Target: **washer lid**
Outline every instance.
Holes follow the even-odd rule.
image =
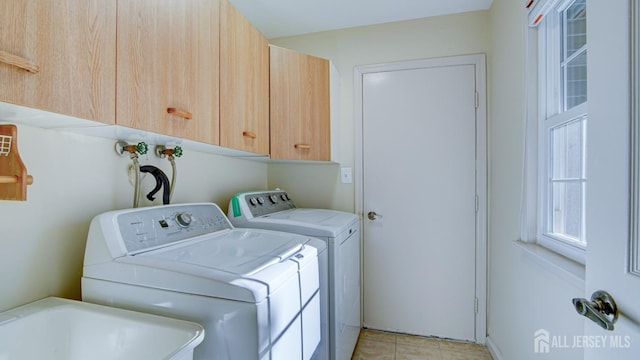
[[[244,222],[238,221],[240,219],[229,219],[238,226],[257,227],[266,229],[290,232],[311,236],[326,237],[336,237],[358,220],[355,214],[339,211],[323,209],[296,208],[254,218]]]
[[[146,256],[173,262],[177,262],[221,271],[241,276],[248,276],[256,273],[271,265],[285,260],[302,249],[301,238],[289,234],[239,229],[235,229],[221,236],[205,239],[201,241],[190,243],[186,246],[176,246],[163,249],[146,254]]]
[[[297,278],[298,263],[289,259],[294,256],[304,258],[317,256],[317,250],[311,246],[303,246],[309,241],[309,237],[288,233],[257,229],[231,229],[210,235],[200,236],[189,241],[135,255],[124,256],[105,262],[84,266],[83,277],[184,293],[222,298],[255,303],[262,301],[293,278]]]

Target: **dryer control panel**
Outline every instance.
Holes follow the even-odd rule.
[[[116,216],[119,233],[129,255],[177,242],[186,240],[194,237],[232,228],[232,226],[224,214],[216,204],[190,204],[188,205],[171,205],[155,207],[131,209],[130,211],[120,213]]]
[[[235,217],[243,216],[247,218],[257,217],[294,208],[296,207],[289,194],[281,190],[272,190],[274,191],[254,192],[250,192],[238,193],[233,196],[230,203],[229,215]]]

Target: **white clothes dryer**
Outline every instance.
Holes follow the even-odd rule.
[[[360,223],[357,215],[345,212],[323,209],[297,208],[289,195],[284,191],[278,189],[271,191],[254,191],[237,193],[231,198],[228,210],[228,217],[234,226],[282,231],[315,237],[325,241],[328,249],[329,265],[327,274],[320,273],[321,290],[324,282],[328,290],[328,302],[321,301],[321,313],[328,315],[323,318],[323,339],[320,345],[319,354],[326,353],[317,359],[350,360],[359,336],[361,323],[360,278]]]
[[[205,328],[205,339],[194,353],[194,359],[253,360],[311,360],[321,338],[319,287],[318,248],[326,247],[322,241],[304,236],[272,231],[234,228],[217,205],[208,203],[149,207],[114,211],[99,215],[91,222],[86,246],[82,282],[82,296],[84,301],[198,322]]]

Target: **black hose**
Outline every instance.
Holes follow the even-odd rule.
[[[155,199],[154,195],[159,191],[162,186],[163,190],[163,204],[165,205],[170,203],[170,186],[168,178],[164,172],[160,169],[154,166],[150,165],[140,166],[140,172],[151,173],[154,177],[156,181],[156,185],[152,191],[148,193],[146,197],[151,201]]]

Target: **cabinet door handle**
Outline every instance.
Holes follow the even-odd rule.
[[[181,117],[185,119],[192,119],[192,113],[182,110],[175,108],[167,108],[167,113],[170,114]]]
[[[15,66],[19,68],[27,71],[34,74],[40,72],[40,67],[36,64],[18,56],[2,51],[0,51],[0,62]]]
[[[300,149],[307,150],[311,149],[311,146],[307,144],[296,144],[294,146],[296,149]]]
[[[0,184],[12,184],[19,183],[22,179],[18,176],[0,176]],[[27,175],[26,178],[26,184],[28,185],[32,185],[33,183],[33,176],[31,175]]]
[[[257,137],[257,135],[255,133],[247,131],[243,131],[242,135],[244,136],[242,137],[247,137],[252,139],[256,139]]]

